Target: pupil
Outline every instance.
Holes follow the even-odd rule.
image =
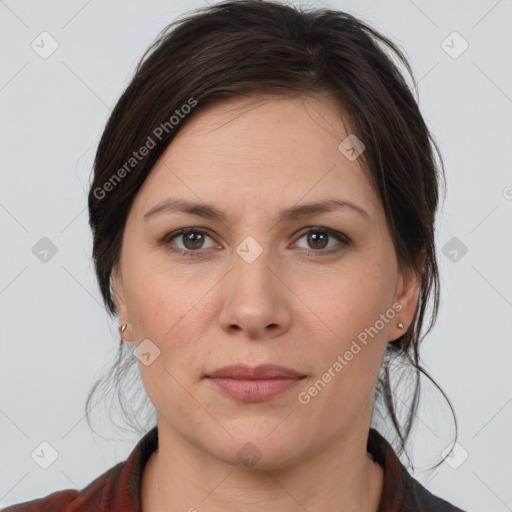
[[[197,244],[199,241],[200,243],[201,235],[197,236],[199,235],[192,233],[187,236],[187,242],[191,242],[193,246],[194,245]]]
[[[311,234],[310,236],[310,240],[311,238],[313,239],[313,243],[317,244],[318,243],[326,240],[326,235],[322,233],[318,234],[318,233],[316,234]],[[326,245],[324,244],[320,246],[322,248]]]

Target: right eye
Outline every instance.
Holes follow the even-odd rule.
[[[178,252],[183,255],[192,256],[200,255],[201,253],[200,249],[204,248],[205,237],[212,238],[206,231],[198,228],[190,227],[192,228],[183,228],[165,236],[162,242],[165,246],[170,246],[170,250],[174,252]],[[182,242],[184,246],[176,248],[172,247],[174,238]]]

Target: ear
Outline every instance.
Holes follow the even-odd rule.
[[[112,274],[112,285],[114,293],[116,307],[118,315],[119,326],[127,323],[127,327],[121,336],[125,341],[133,342],[133,335],[131,327],[130,320],[126,304],[121,271],[119,265],[117,264],[113,267]]]
[[[422,281],[422,276],[421,271],[405,268],[400,271],[395,299],[395,303],[401,304],[401,309],[397,311],[396,320],[389,332],[390,338],[389,342],[397,339],[403,335],[409,328],[413,320],[414,315],[418,302]],[[401,322],[404,324],[404,328],[400,329],[397,324]]]

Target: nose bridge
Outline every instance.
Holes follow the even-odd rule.
[[[225,282],[225,292],[220,315],[220,320],[224,330],[229,330],[234,328],[243,330],[252,337],[265,337],[264,330],[270,326],[283,328],[287,322],[286,308],[281,295],[283,291],[272,267],[277,266],[271,262],[270,236],[266,238],[259,243],[254,235],[249,235],[241,241],[235,248],[232,260],[232,268],[230,274]]]
[[[237,237],[239,241],[235,248],[236,255],[247,265],[251,265],[256,262],[269,262],[269,256],[273,251],[271,246],[273,229],[274,223],[259,199],[259,192],[251,192],[250,195],[246,194],[242,194],[242,202],[240,216],[235,224]]]
[[[246,286],[249,292],[252,290],[252,295],[265,295],[265,303],[275,302],[276,298],[274,294],[279,292],[280,279],[276,276],[280,263],[279,258],[274,257],[280,252],[273,246],[278,242],[275,218],[269,214],[267,209],[262,206],[262,202],[257,200],[257,193],[250,196],[250,201],[247,200],[247,195],[243,195],[241,215],[236,225],[239,242],[234,246],[233,261],[233,274],[234,286],[240,290]],[[250,296],[244,298],[250,302]]]
[[[234,283],[237,288],[245,288],[254,295],[259,294],[263,291],[269,292],[273,287],[271,282],[276,279],[270,268],[272,264],[271,259],[272,250],[270,246],[270,238],[256,235],[249,235],[242,240],[236,247],[233,257],[233,278]],[[256,236],[258,236],[260,242],[257,241]]]

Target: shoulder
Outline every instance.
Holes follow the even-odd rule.
[[[436,496],[429,491],[415,479],[409,475],[407,476],[404,495],[404,504],[407,505],[403,508],[403,512],[466,512],[456,506],[438,496]]]
[[[376,430],[371,427],[368,439],[367,448],[377,462],[382,466],[384,471],[382,496],[378,512],[464,512],[464,511],[440,497],[434,495],[424,487],[421,483],[411,476],[396,454],[388,441]]]
[[[150,456],[158,447],[158,433],[156,425],[140,439],[126,460],[117,464],[91,482],[88,486],[79,491],[70,489],[58,491],[41,498],[9,506],[0,510],[0,512],[109,512],[116,510],[127,512],[138,512],[140,502],[140,487],[142,472],[145,465]]]
[[[72,502],[79,492],[76,490],[67,489],[67,490],[58,491],[44,497],[21,503],[9,506],[0,510],[0,512],[37,512],[64,511],[68,504]]]
[[[9,506],[0,510],[0,512],[100,512],[109,510],[108,503],[107,491],[118,478],[123,463],[119,463],[97,478],[81,491],[74,489],[67,489],[54,492],[44,497],[21,503]]]

